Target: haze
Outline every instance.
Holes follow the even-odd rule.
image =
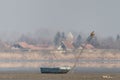
[[[37,34],[37,32],[44,34],[47,32],[47,33],[45,36],[53,33],[59,31],[63,31],[70,32],[68,31],[77,32],[82,32],[86,34],[94,30],[98,35],[105,36],[115,36],[120,33],[120,21],[120,4],[119,6],[120,1],[118,0],[0,0],[0,34],[1,38],[7,37],[7,39],[12,36],[14,37],[19,35],[20,34]]]

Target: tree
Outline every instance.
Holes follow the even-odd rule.
[[[82,38],[80,34],[79,34],[76,40],[73,44],[75,48],[79,48],[82,42]]]
[[[120,35],[118,34],[116,38],[115,45],[116,50],[117,49],[120,49]]]
[[[55,46],[59,46],[61,41],[61,37],[60,32],[57,32],[55,36],[54,41]]]
[[[95,37],[91,39],[90,44],[97,48],[98,46],[99,48],[99,43],[97,37],[95,35]]]
[[[109,37],[105,38],[102,40],[100,44],[100,48],[105,49],[114,49],[115,47],[114,48],[115,44],[114,39],[113,37]]]
[[[23,34],[23,36],[22,34],[18,40],[18,42],[25,42],[31,44],[35,44],[36,42],[37,41],[33,38]]]
[[[120,40],[120,35],[118,34],[116,38],[117,42],[118,41]]]
[[[61,35],[61,39],[62,41],[67,39],[66,38],[66,37],[64,32],[62,32]]]

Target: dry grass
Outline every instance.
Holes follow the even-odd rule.
[[[14,52],[10,52],[4,53],[6,52],[0,52],[0,59],[19,59],[34,60],[41,60],[45,59],[48,60],[52,58],[59,60],[62,59],[62,60],[65,59],[69,59],[67,60],[72,59],[74,59],[74,56],[78,54],[79,56],[80,50],[78,51],[73,51],[63,54],[64,52],[63,53],[60,51],[45,51],[41,52],[43,51],[35,52],[16,52],[12,53]],[[120,59],[120,51],[116,50],[106,50],[108,49],[104,50],[100,49],[96,49],[94,50],[84,50],[81,56],[80,57],[80,58],[91,59],[103,58],[108,59]]]
[[[53,51],[53,52],[48,51],[42,52],[43,51],[39,52],[41,51],[37,52],[13,52],[15,53],[11,52],[3,53],[2,51],[0,54],[0,60],[1,60],[3,61],[0,61],[0,68],[18,67],[28,67],[37,68],[41,66],[54,66],[52,65],[57,66],[73,66],[74,64],[74,62],[53,62],[51,63],[46,61],[45,63],[44,61],[42,62],[36,61],[32,62],[28,61],[24,62],[17,62],[17,60],[52,60],[50,59],[59,60],[68,60],[75,59],[75,56],[73,55],[79,55],[77,54],[81,51],[76,51],[75,53],[75,51],[68,53],[63,54],[62,52],[56,51],[58,52]],[[112,50],[102,50],[98,49],[96,50],[84,50],[83,54],[80,57],[80,59],[94,60],[97,59],[118,59],[119,61],[120,57],[120,51]],[[92,62],[81,62],[80,64],[79,62],[77,66],[86,67],[109,67],[107,68],[118,67],[116,68],[120,67],[120,62],[115,62],[117,63],[113,62],[106,63],[102,62],[104,63]],[[10,60],[14,60],[15,62],[10,61]],[[5,61],[4,60],[7,60],[7,62]]]

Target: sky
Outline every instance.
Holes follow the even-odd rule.
[[[57,31],[61,31],[70,32],[68,31],[75,32],[82,32],[86,34],[87,34],[94,30],[98,35],[103,36],[115,36],[118,34],[120,34],[120,4],[119,6],[120,0],[0,0],[0,37],[3,38],[6,36],[11,36],[16,37],[20,34],[26,33],[27,34],[33,34],[38,35],[38,33],[41,34],[45,34],[45,36],[49,35]]]

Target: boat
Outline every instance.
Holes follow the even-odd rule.
[[[62,74],[67,73],[71,70],[71,67],[42,67],[40,69],[42,74],[43,73],[53,73],[57,74],[56,73],[60,74],[64,73]]]

